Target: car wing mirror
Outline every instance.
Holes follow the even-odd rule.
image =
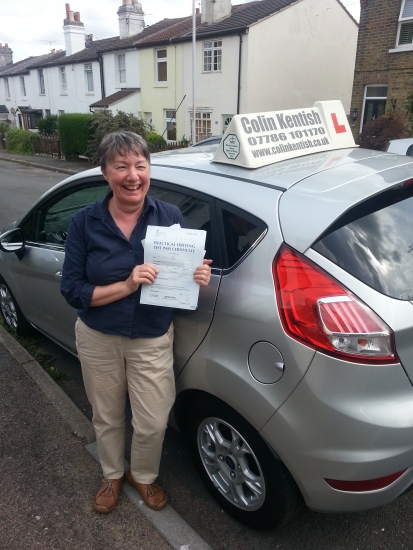
[[[23,250],[25,246],[25,238],[22,229],[17,228],[6,232],[0,235],[0,249],[6,252],[18,252]]]

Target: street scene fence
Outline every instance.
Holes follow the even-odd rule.
[[[45,155],[61,159],[65,159],[61,151],[59,136],[43,136],[36,134],[31,137],[35,155],[36,154]],[[171,143],[162,143],[156,144],[150,147],[152,153],[168,150],[178,149],[188,147],[188,141],[177,142],[179,141]]]
[[[58,136],[42,136],[35,133],[32,137],[32,142],[35,154],[46,155],[57,158],[61,159],[62,157],[60,146],[60,141]]]

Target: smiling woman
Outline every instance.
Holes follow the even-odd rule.
[[[154,510],[159,510],[167,504],[167,494],[154,482],[158,475],[162,445],[169,413],[175,398],[175,387],[173,369],[173,308],[140,304],[141,285],[155,282],[158,271],[153,265],[144,263],[143,241],[148,226],[184,225],[183,217],[178,207],[147,196],[150,184],[150,152],[143,138],[131,132],[124,131],[108,134],[102,141],[99,152],[101,170],[111,189],[105,198],[90,205],[73,216],[67,235],[61,290],[69,304],[79,310],[75,329],[77,347],[87,394],[93,409],[93,420],[104,478],[103,483],[95,498],[94,507],[99,513],[109,513],[116,505],[124,477],[125,419],[125,398],[128,390],[132,410],[134,431],[131,453],[131,467],[127,474],[128,482],[139,491],[145,503]],[[204,260],[204,264],[195,270],[194,279],[201,286],[206,286],[210,279],[210,260]]]

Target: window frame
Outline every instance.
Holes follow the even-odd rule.
[[[387,104],[388,90],[388,84],[369,84],[365,86],[363,98],[363,105],[362,112],[360,120],[360,132],[361,134],[364,124],[369,121],[364,122],[365,113],[366,109],[366,102],[369,100],[373,101],[374,100],[385,100]],[[387,93],[386,97],[382,96],[371,96],[367,97],[367,92],[368,88],[380,88],[380,87],[384,88],[385,86],[387,89]]]
[[[20,88],[21,93],[22,97],[27,97],[26,88],[25,83],[24,76],[19,76]]]
[[[67,79],[66,70],[66,66],[61,66],[59,67],[60,87],[60,94],[63,95],[67,95],[68,93]]]
[[[191,143],[194,144],[201,140],[206,138],[212,135],[212,108],[210,109],[201,109],[195,110],[195,136],[196,140],[194,142],[193,129],[193,113],[192,109],[189,110],[190,124],[190,131]],[[201,134],[199,131],[201,128],[203,122],[209,120],[209,133],[205,134]],[[207,119],[206,115],[210,115]],[[197,120],[201,121],[197,124]]]
[[[217,199],[216,202],[216,214],[219,243],[223,269],[223,275],[230,273],[238,267],[245,259],[258,245],[261,242],[268,232],[268,225],[260,218],[227,202]],[[243,218],[255,225],[258,220],[264,227],[263,231],[251,245],[233,265],[228,265],[228,258],[226,246],[224,222],[223,210],[227,211],[235,215]]]
[[[10,99],[10,86],[8,77],[5,77],[4,79],[4,83],[5,89],[6,99]]]
[[[167,54],[168,52],[166,47],[164,48],[157,49],[155,50],[156,72],[156,81],[157,85],[166,85],[168,82],[168,71]],[[165,64],[165,80],[161,80],[159,79],[160,73],[160,66],[162,65]],[[157,56],[161,52],[165,52],[165,56],[161,57]]]
[[[212,40],[203,42],[203,73],[211,73],[222,72],[222,65],[223,43],[222,39],[220,40]],[[206,46],[210,44],[212,46]]]
[[[210,213],[211,233],[211,244],[213,252],[213,263],[211,266],[212,274],[220,274],[222,270],[223,260],[221,248],[219,241],[218,233],[217,214],[216,199],[210,195],[205,194],[183,186],[174,183],[170,183],[159,179],[151,179],[151,187],[157,188],[156,187],[185,195],[188,195],[193,198],[198,199],[208,204]],[[150,197],[150,189],[148,194]]]
[[[39,95],[45,95],[45,89],[44,70],[42,69],[40,69],[37,71],[38,75],[39,91]]]
[[[33,208],[19,223],[19,228],[25,230],[26,244],[32,247],[51,249],[64,250],[65,246],[61,244],[44,242],[36,239],[36,231],[39,223],[39,216],[43,215],[41,211],[49,205],[49,210],[63,198],[84,188],[88,189],[95,186],[98,187],[105,186],[108,190],[109,186],[102,176],[96,176],[83,180],[78,180],[73,182],[63,191],[60,189],[51,195],[47,197],[40,203]],[[77,211],[73,213],[73,215],[83,207],[79,207]],[[27,224],[27,227],[23,227]]]
[[[166,130],[166,140],[168,143],[172,143],[177,142],[176,115],[176,110],[172,109],[164,109],[164,127]],[[169,130],[170,132],[169,126],[170,124],[174,125],[175,130],[175,139],[169,139]],[[174,113],[175,115],[174,117],[168,116],[168,113]]]
[[[92,63],[86,63],[84,65],[85,83],[85,87],[86,93],[90,94],[94,93],[94,86],[93,71],[93,67]]]
[[[400,41],[402,26],[407,23],[411,23],[413,27],[413,0],[402,0],[402,2],[398,22],[398,28],[396,40],[396,49],[413,49],[413,38],[411,43],[400,44]],[[412,4],[412,15],[407,17],[403,17],[403,13],[408,2]],[[412,34],[413,36],[413,31]]]
[[[127,80],[126,79],[126,54],[117,54],[117,68],[118,84],[126,84]]]

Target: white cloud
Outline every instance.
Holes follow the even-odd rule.
[[[65,1],[44,0],[40,2],[35,2],[28,0],[0,0],[1,21],[0,36],[0,42],[7,43],[14,53],[13,61],[18,61],[33,55],[39,55],[49,52],[51,48],[60,49],[65,49],[62,26],[65,15]],[[121,0],[69,0],[71,9],[80,12],[81,20],[85,25],[86,34],[92,34],[96,40],[118,35],[118,22],[117,9],[122,4]],[[192,0],[140,0],[144,11],[146,11],[145,22],[149,26],[162,19],[186,16],[192,14]],[[360,4],[359,0],[340,0],[358,21],[359,17]],[[246,3],[250,0],[233,0],[233,5]]]

